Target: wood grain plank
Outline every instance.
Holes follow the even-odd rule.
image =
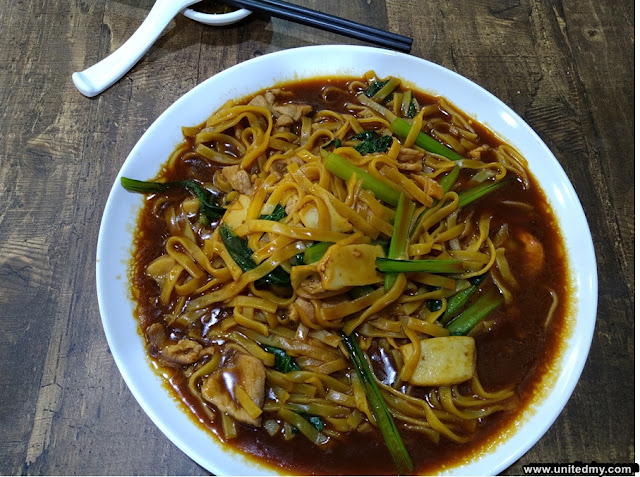
[[[0,150],[0,181],[3,185],[0,203],[0,273],[3,285],[0,290],[3,320],[7,330],[0,339],[0,360],[12,366],[3,366],[0,375],[5,392],[20,398],[2,401],[0,421],[8,424],[2,435],[14,446],[8,450],[3,444],[1,449],[3,468],[19,474],[27,462],[32,463],[44,454],[51,441],[54,416],[60,407],[66,354],[69,344],[66,334],[68,310],[73,297],[66,280],[67,245],[71,227],[64,227],[72,222],[76,158],[80,151],[74,131],[82,133],[81,124],[64,124],[63,115],[72,111],[77,103],[62,104],[59,92],[65,89],[65,80],[56,74],[59,63],[58,52],[68,58],[68,42],[57,34],[59,25],[67,21],[66,12],[57,12],[50,4],[16,3],[3,20],[2,32],[11,32],[13,49],[2,49],[10,61],[8,70],[3,68],[2,91],[4,105],[0,119],[7,133]]]

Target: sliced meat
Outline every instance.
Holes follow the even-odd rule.
[[[148,351],[150,355],[154,357],[158,357],[160,352],[167,344],[169,340],[167,336],[165,327],[160,323],[154,323],[146,328],[145,333],[147,344]]]
[[[264,403],[266,372],[263,362],[259,359],[234,348],[226,350],[219,369],[207,377],[202,384],[201,391],[204,398],[218,408],[221,412],[225,412],[239,421],[255,426],[259,426],[261,422],[261,417],[252,416],[240,403],[237,398],[237,387],[240,386],[248,395],[256,406],[261,409]]]
[[[201,344],[193,340],[186,338],[184,338],[176,343],[165,346],[159,353],[159,357],[164,361],[171,364],[184,365],[192,364],[196,362],[200,359],[203,348]]]
[[[399,162],[412,162],[410,163],[420,162],[424,156],[424,153],[412,148],[402,147],[400,150],[397,158]]]
[[[312,111],[312,107],[306,104],[290,103],[279,105],[273,105],[272,110],[276,116],[289,116],[294,122],[298,122],[302,117],[307,115]]]
[[[183,338],[177,342],[172,342],[168,337],[165,327],[160,323],[154,323],[146,329],[145,334],[147,342],[148,351],[150,355],[162,361],[166,364],[171,366],[192,364],[198,361],[203,355],[204,348],[201,344],[188,338]]]
[[[290,126],[294,124],[294,121],[292,117],[286,114],[285,114],[276,119],[276,124],[275,122],[276,127],[283,127]]]
[[[411,177],[418,186],[422,188],[425,193],[429,196],[436,199],[440,199],[444,196],[444,191],[441,185],[436,181],[432,179],[425,175],[417,174],[411,174]]]
[[[243,169],[238,165],[229,166],[223,167],[221,171],[224,177],[234,190],[250,196],[252,194],[253,188],[249,173]]]
[[[264,107],[270,109],[271,106],[263,95],[257,95],[248,103],[249,105],[257,107]]]
[[[276,126],[288,126],[296,122],[300,121],[301,118],[312,112],[313,108],[309,104],[291,103],[276,103],[277,98],[273,91],[268,91],[263,95],[259,95],[253,98],[249,103],[249,105],[268,108],[277,119]]]

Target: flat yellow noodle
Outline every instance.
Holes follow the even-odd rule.
[[[176,264],[170,271],[164,283],[160,296],[161,300],[164,304],[168,304],[170,301],[171,294],[175,286],[180,275],[184,269],[180,264]]]
[[[263,411],[260,407],[255,404],[249,395],[242,386],[236,385],[234,389],[235,395],[236,398],[242,407],[248,414],[252,419],[256,419],[261,415]]]
[[[328,321],[337,320],[358,312],[363,310],[371,306],[378,300],[382,298],[385,294],[383,288],[378,288],[378,289],[360,298],[343,303],[326,305],[322,307],[320,313],[323,318]]]
[[[426,109],[422,108],[415,116],[412,121],[410,130],[405,139],[404,143],[404,147],[409,148],[413,146],[418,135],[421,132],[423,124],[423,117],[425,113]]]
[[[406,321],[407,321],[406,325],[409,329],[429,335],[435,337],[440,337],[449,336],[450,334],[449,330],[441,326],[436,325],[427,321],[420,320],[412,317],[407,317]]]
[[[208,293],[192,300],[187,306],[187,310],[199,309],[215,303],[223,302],[232,298],[239,294],[247,285],[260,279],[275,269],[282,261],[287,260],[296,255],[304,249],[297,242],[284,248],[276,253],[253,269],[243,273],[238,280],[227,284],[217,290]]]
[[[400,371],[400,379],[406,382],[411,378],[419,362],[421,353],[421,344],[420,339],[415,330],[408,326],[406,318],[402,320],[402,327],[405,334],[410,341],[412,349],[411,355],[409,359],[404,361],[403,365]]]
[[[356,318],[348,321],[344,327],[344,332],[348,335],[354,332],[356,328],[371,316],[397,300],[403,292],[407,280],[405,274],[401,273],[398,274],[393,286],[381,297],[377,300],[367,309]]]
[[[233,313],[233,318],[237,324],[244,327],[255,331],[260,333],[265,336],[269,336],[269,329],[267,325],[263,323],[257,321],[244,314],[240,311],[241,307],[235,306]]]
[[[432,205],[434,199],[428,195],[421,189],[417,186],[415,182],[408,178],[396,169],[391,167],[385,166],[380,171],[383,175],[387,177],[397,184],[412,197],[427,207]]]
[[[273,313],[275,313],[278,307],[276,303],[261,297],[251,296],[246,296],[237,296],[230,300],[226,305],[230,307],[244,307],[257,309]]]
[[[271,233],[277,235],[282,235],[299,240],[308,240],[322,242],[337,242],[347,237],[347,234],[336,232],[329,230],[314,229],[310,230],[304,227],[292,227],[281,223],[265,220],[249,220],[235,231],[236,235],[243,236],[253,232],[260,232]]]
[[[232,258],[223,242],[220,240],[219,231],[218,228],[211,241],[214,251],[224,262],[231,275],[235,281],[239,280],[242,275],[242,270]]]
[[[184,237],[171,236],[167,241],[166,248],[167,253],[189,273],[193,278],[199,278],[204,275],[204,268],[211,268],[209,261],[206,256],[195,243]],[[187,253],[181,253],[176,250],[183,247]]]
[[[378,230],[370,224],[354,210],[338,199],[332,194],[318,185],[312,185],[311,192],[328,202],[335,208],[336,212],[349,221],[353,225],[356,230],[360,230],[373,239],[377,238],[379,234],[379,230]]]
[[[293,238],[284,236],[279,236],[267,243],[261,248],[257,249],[252,255],[253,260],[257,263],[261,262],[265,259],[285,246],[295,241]]]

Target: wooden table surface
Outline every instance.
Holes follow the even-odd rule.
[[[0,9],[0,129],[3,137],[0,158],[0,474],[128,475],[133,474],[207,474],[156,429],[127,389],[112,358],[101,325],[95,286],[95,251],[102,211],[114,178],[132,147],[151,123],[180,96],[218,71],[257,56],[302,45],[364,43],[255,13],[236,26],[206,27],[179,15],[140,62],[118,83],[92,100],[81,95],[72,84],[71,74],[90,66],[122,44],[142,22],[154,2],[150,0],[10,0]],[[634,3],[630,0],[470,0],[448,1],[402,0],[297,0],[301,4],[414,37],[412,54],[455,70],[493,93],[525,119],[549,146],[569,176],[584,207],[594,241],[599,274],[599,302],[595,335],[587,363],[576,389],[561,415],[539,442],[504,473],[521,474],[523,464],[541,462],[634,462],[634,413]]]

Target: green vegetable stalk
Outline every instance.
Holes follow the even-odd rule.
[[[401,110],[405,117],[411,118],[415,117],[416,111],[416,106],[415,106],[413,93],[408,90],[403,93],[402,97]]]
[[[390,452],[397,469],[399,473],[404,474],[412,472],[413,468],[413,462],[401,438],[393,420],[391,413],[382,395],[371,370],[365,359],[354,335],[348,336],[343,334],[342,339],[353,363],[356,371],[363,384],[367,398],[374,416],[382,434],[384,440]]]
[[[200,203],[200,211],[209,221],[213,221],[223,216],[226,211],[223,207],[210,203],[211,194],[203,188],[198,183],[189,180],[164,183],[148,181],[141,181],[124,177],[121,177],[121,184],[126,190],[145,194],[160,193],[173,189],[182,189],[188,191],[199,199]]]
[[[389,248],[388,257],[390,259],[406,258],[409,231],[415,208],[415,203],[408,198],[405,194],[402,194],[398,204],[394,221],[394,226]],[[396,277],[396,273],[388,273],[385,277],[385,289],[390,289],[395,281]]]
[[[481,183],[476,186],[466,190],[459,193],[459,209],[482,197],[504,186],[509,180],[503,180],[498,182],[489,181],[485,181]]]
[[[304,264],[312,264],[317,262],[322,259],[322,258],[326,252],[333,243],[331,242],[318,242],[313,245],[305,249],[303,253],[303,260]]]
[[[454,161],[461,160],[464,158],[457,153],[428,135],[421,131],[419,132],[415,142],[416,145],[428,151],[445,157]],[[411,128],[411,124],[402,118],[396,118],[389,126],[392,132],[404,138],[406,138],[409,133]]]
[[[472,295],[476,292],[486,276],[486,274],[469,279],[471,286],[458,292],[447,300],[447,307],[444,313],[441,315],[440,320],[445,325],[460,312],[462,308],[468,301]]]
[[[460,167],[456,164],[452,169],[443,176],[439,182],[440,185],[443,189],[444,193],[449,192],[455,184],[459,176],[460,171]]]
[[[450,335],[457,336],[466,335],[491,312],[501,305],[504,301],[502,296],[496,288],[492,288],[484,293],[472,304],[461,313],[445,327],[450,331]]]
[[[387,258],[376,258],[376,267],[380,272],[387,273],[407,273],[414,272],[437,273],[460,273],[465,271],[464,261],[460,260],[435,259],[415,260],[399,260]]]
[[[366,96],[372,99],[377,102],[380,102],[386,99],[400,84],[400,79],[392,77],[383,81],[375,81],[371,82],[369,87],[365,93]]]
[[[365,91],[365,95],[370,98],[371,98],[379,91],[388,83],[388,80],[384,81],[373,81],[369,84],[369,88]]]
[[[364,170],[338,155],[333,153],[328,153],[324,159],[325,165],[330,172],[344,180],[348,181],[354,173],[358,179],[362,181],[362,188],[372,191],[377,198],[393,206],[397,205],[401,195],[400,191],[377,179],[369,174]]]

